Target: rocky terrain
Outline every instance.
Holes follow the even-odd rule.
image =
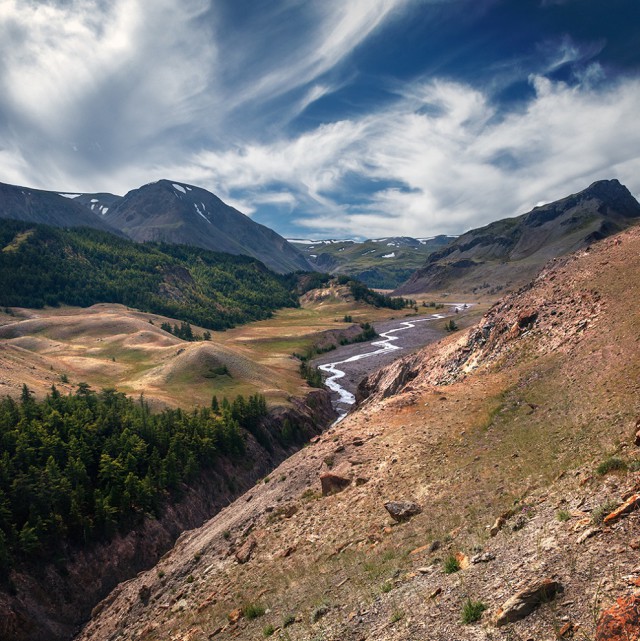
[[[638,418],[640,414],[640,321],[637,304],[640,279],[640,229],[635,228],[551,263],[533,283],[495,305],[477,325],[373,374],[360,388],[360,408],[317,438],[202,527],[186,533],[155,568],[120,586],[99,606],[78,639],[84,641],[245,639],[348,640],[546,640],[569,638],[592,640],[638,639],[640,629],[637,611],[640,580],[638,526],[640,496]]]
[[[466,232],[442,249],[431,254],[423,267],[414,273],[395,293],[403,296],[423,292],[455,292],[459,294],[485,294],[493,297],[517,290],[535,276],[546,262],[552,258],[564,255],[623,230],[640,221],[640,205],[627,189],[616,180],[597,181],[584,190],[555,202],[537,207],[527,214],[494,222],[484,227]]]

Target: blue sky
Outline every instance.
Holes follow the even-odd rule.
[[[618,178],[638,197],[640,191],[640,4],[636,0],[185,0],[0,0],[0,181],[54,190],[122,193],[162,177],[203,186],[248,215],[288,237],[375,237],[399,235],[457,234],[582,189],[597,179]]]

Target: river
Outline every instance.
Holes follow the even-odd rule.
[[[464,303],[448,303],[449,310],[422,317],[411,318],[403,321],[398,319],[374,324],[379,337],[369,343],[358,343],[339,347],[335,350],[314,360],[312,364],[329,376],[323,382],[332,393],[333,404],[341,420],[355,403],[355,391],[359,382],[371,372],[390,363],[400,356],[400,350],[408,351],[436,341],[445,335],[444,323],[436,323],[449,317],[455,317],[458,313],[468,309],[472,305]]]

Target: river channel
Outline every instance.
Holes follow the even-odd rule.
[[[448,303],[442,312],[420,317],[411,317],[404,320],[397,319],[374,324],[378,337],[373,341],[342,346],[313,360],[312,364],[318,367],[326,376],[324,383],[331,392],[333,405],[342,419],[355,403],[355,391],[360,381],[370,373],[390,363],[403,355],[440,339],[445,335],[444,319],[455,316],[460,312],[469,308],[470,304],[460,303]]]

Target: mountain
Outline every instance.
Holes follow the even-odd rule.
[[[536,280],[494,305],[477,325],[398,361],[368,380],[361,406],[295,455],[199,529],[186,533],[156,567],[119,586],[98,608],[76,641],[177,639],[254,640],[258,638],[397,641],[403,639],[446,641],[578,638],[613,641],[638,638],[638,513],[639,495],[638,382],[640,374],[637,302],[640,292],[640,228],[635,227],[549,264]],[[631,618],[626,634],[606,635],[607,610],[613,606]]]
[[[435,251],[450,243],[456,237],[448,236],[437,236],[432,238],[418,239],[407,237],[392,237],[366,240],[361,242],[352,240],[289,240],[293,245],[304,254],[307,259],[317,270],[335,274],[340,273],[355,277],[371,287],[393,289],[406,280],[413,272],[424,264],[425,259]]]
[[[102,216],[106,215],[113,206],[123,198],[123,197],[108,193],[81,193],[77,194],[65,194],[65,197],[67,197],[91,210],[95,214]]]
[[[57,193],[0,183],[0,218],[19,220],[50,225],[58,227],[73,227],[86,226],[119,234],[121,233],[87,209],[83,202],[76,201],[75,194],[71,197],[65,197]]]
[[[431,254],[424,266],[413,274],[395,293],[401,295],[423,292],[452,291],[458,293],[484,293],[492,295],[502,290],[513,291],[532,278],[549,259],[565,254],[622,230],[640,221],[640,205],[627,189],[616,180],[602,180],[594,183],[586,189],[558,201],[535,208],[529,213],[513,218],[504,219],[465,233],[445,248]]]
[[[226,204],[215,195],[201,188],[167,180],[161,180],[129,192],[122,198],[109,204],[103,220],[136,241],[159,241],[189,245],[226,253],[248,255],[260,260],[272,270],[283,273],[301,270],[308,271],[312,269],[306,259],[283,238],[269,228],[254,222],[242,213]]]

